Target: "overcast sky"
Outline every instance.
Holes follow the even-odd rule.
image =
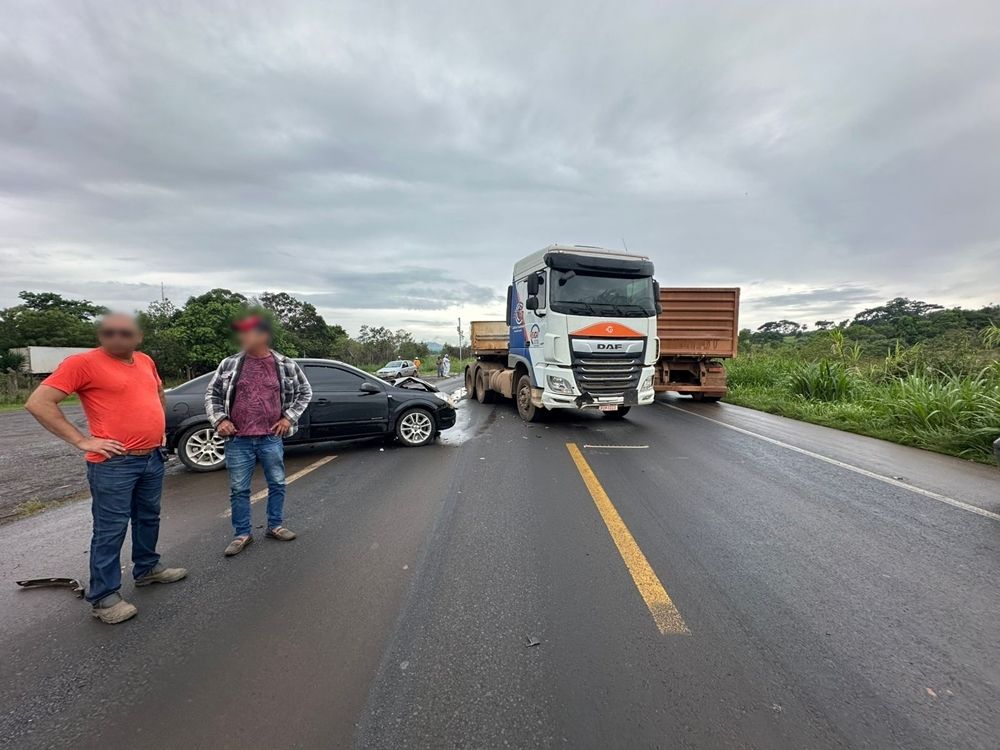
[[[743,323],[755,326],[768,319],[838,319],[897,295],[968,306],[1000,301],[1000,2],[861,2],[544,2],[181,2],[0,0],[0,305],[14,304],[19,289],[52,290],[121,308],[142,308],[164,288],[176,303],[212,287],[292,292],[353,332],[364,322],[412,329],[420,339],[454,340],[456,319],[503,316],[501,301],[514,259],[555,241],[621,247],[652,256],[662,285],[738,285],[744,288]]]

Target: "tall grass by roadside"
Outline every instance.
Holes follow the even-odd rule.
[[[902,347],[888,353],[883,361],[866,362],[832,345],[830,355],[814,361],[806,361],[784,352],[764,353],[740,357],[727,363],[730,391],[726,401],[778,414],[983,462],[993,462],[992,442],[1000,435],[1000,361],[975,372],[950,372],[921,363],[919,354]]]

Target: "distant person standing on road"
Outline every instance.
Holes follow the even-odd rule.
[[[271,328],[266,319],[256,314],[233,323],[242,351],[222,361],[210,381],[205,399],[207,413],[218,434],[227,439],[225,454],[230,483],[230,500],[235,537],[226,548],[225,556],[235,556],[253,541],[251,520],[250,485],[257,462],[261,463],[268,486],[266,537],[289,542],[297,535],[283,525],[283,509],[285,497],[283,438],[294,434],[299,419],[310,403],[312,389],[298,363],[271,349]]]
[[[416,358],[415,360],[414,358],[414,366],[416,370],[416,374],[419,375],[419,372],[422,364],[420,359]]]
[[[450,358],[446,353],[443,358],[442,367],[442,377],[450,377]]]
[[[69,357],[32,393],[25,408],[48,430],[85,453],[92,500],[93,530],[89,555],[90,579],[86,598],[92,605],[92,614],[109,625],[129,620],[138,609],[120,596],[121,576],[120,553],[130,521],[132,529],[132,550],[133,574],[136,586],[177,581],[187,576],[185,568],[165,568],[156,549],[158,538],[165,454],[162,447],[166,420],[163,387],[152,358],[135,350],[142,341],[140,330],[133,316],[112,313],[101,320],[98,328],[99,348]],[[87,418],[91,437],[84,436],[64,415],[58,404],[70,394],[78,394]]]

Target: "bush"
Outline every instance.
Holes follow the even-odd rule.
[[[788,387],[791,392],[806,399],[831,402],[849,400],[854,392],[853,378],[842,364],[823,359],[819,362],[797,365],[788,375]]]

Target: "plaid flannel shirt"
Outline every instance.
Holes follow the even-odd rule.
[[[282,415],[292,424],[288,436],[296,433],[298,421],[311,401],[312,389],[302,370],[294,360],[272,351],[278,371],[278,376],[281,392],[281,405]],[[233,398],[244,360],[244,352],[223,359],[210,380],[205,396],[206,411],[213,428],[229,417]]]

